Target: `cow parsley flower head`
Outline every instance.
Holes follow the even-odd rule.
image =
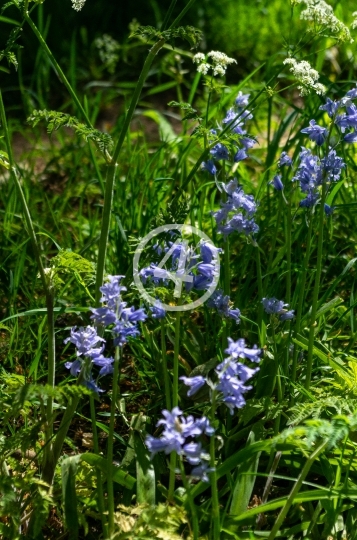
[[[283,63],[289,66],[290,71],[298,81],[298,88],[300,91],[301,96],[309,95],[311,91],[315,91],[319,95],[326,93],[326,87],[323,85],[317,82],[319,78],[319,73],[314,69],[311,66],[308,61],[298,61],[293,58],[286,58]]]
[[[95,45],[98,50],[100,59],[107,68],[110,73],[114,73],[116,65],[119,60],[119,56],[118,52],[120,49],[120,44],[108,34],[103,34],[103,36],[97,38],[94,42]]]
[[[229,57],[225,54],[221,52],[217,51],[210,51],[207,55],[207,60],[203,53],[197,53],[193,58],[194,63],[198,64],[197,71],[205,75],[206,75],[211,68],[213,72],[213,76],[224,76],[227,68],[229,64],[236,63],[236,60]],[[210,57],[212,63],[207,62]]]
[[[342,42],[353,42],[350,32],[347,26],[335,16],[332,6],[328,4],[323,0],[294,0],[294,4],[305,4],[306,8],[302,11],[300,16],[301,20],[305,20],[313,23],[310,31],[317,34],[328,31],[337,39]]]
[[[353,29],[353,30],[357,29],[357,11],[356,11],[352,13],[352,15],[354,19],[352,23],[351,24],[351,29]]]
[[[80,12],[85,4],[86,0],[71,0],[72,4],[72,8],[77,11]]]

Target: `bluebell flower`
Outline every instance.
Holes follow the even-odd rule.
[[[211,263],[213,259],[217,257],[218,253],[219,253],[223,252],[221,248],[217,248],[212,244],[210,242],[202,241],[200,244],[200,251],[202,259],[204,263]]]
[[[244,107],[248,106],[248,102],[250,95],[251,94],[243,94],[240,90],[234,104],[238,107],[244,108]]]
[[[187,396],[191,397],[192,396],[196,393],[203,387],[206,382],[205,378],[201,376],[187,377],[183,376],[179,378],[182,380],[185,385],[190,386],[190,390],[188,391]]]
[[[217,143],[210,151],[210,153],[217,161],[222,160],[228,160],[229,158],[229,153],[227,148],[221,143]]]
[[[117,300],[120,296],[122,292],[127,290],[126,287],[120,285],[120,280],[126,276],[118,275],[117,276],[108,275],[107,280],[100,289],[103,295],[100,301],[107,304],[110,309],[115,309],[116,307]]]
[[[248,137],[242,137],[240,140],[240,142],[245,149],[247,150],[253,147],[257,142],[255,139]]]
[[[65,367],[70,370],[71,375],[75,377],[79,374],[80,371],[82,366],[82,361],[79,359],[74,360],[76,361],[71,362],[67,362],[65,363]]]
[[[96,348],[97,343],[102,343],[106,341],[102,337],[98,336],[96,328],[89,326],[85,327],[87,328],[81,327],[78,330],[76,326],[71,328],[70,337],[66,338],[64,341],[65,344],[70,342],[76,346],[77,350],[77,356],[84,355],[89,355],[103,352],[102,351],[102,346]]]
[[[310,126],[301,130],[301,133],[308,134],[310,140],[314,141],[319,146],[323,144],[327,136],[328,132],[328,130],[318,125],[314,119],[309,122]]]
[[[156,438],[151,436],[147,436],[145,442],[151,454],[151,459],[157,453],[162,451],[169,455],[173,450],[179,455],[185,457],[190,464],[195,466],[194,475],[200,477],[204,480],[208,480],[207,474],[208,470],[205,461],[209,459],[208,454],[204,452],[201,443],[192,440],[188,440],[205,434],[209,436],[213,435],[214,431],[207,418],[195,419],[191,416],[185,418],[179,408],[175,407],[171,412],[166,410],[162,412],[164,418],[158,421],[157,426],[163,426],[163,431],[160,438]]]
[[[335,208],[331,206],[326,203],[324,205],[324,209],[325,213],[327,216],[331,216]]]
[[[202,163],[201,167],[202,169],[207,171],[212,175],[216,175],[217,173],[217,169],[212,159],[207,161]]]
[[[233,109],[229,109],[225,117],[222,122],[224,124],[230,124],[230,130],[239,135],[243,135],[247,132],[243,129],[244,125],[244,120],[241,114]]]
[[[193,287],[197,290],[204,290],[210,287],[211,283],[212,285],[213,278],[202,275],[197,275],[199,276],[194,276]]]
[[[99,355],[92,358],[92,363],[97,366],[101,368],[99,372],[100,377],[105,375],[112,374],[113,372],[113,365],[114,359],[110,357],[108,358],[106,357],[102,354]]]
[[[279,300],[274,297],[270,298],[262,298],[262,302],[264,309],[268,314],[273,315],[279,315],[281,321],[290,320],[294,317],[294,310],[289,311],[284,308],[289,305],[283,302],[284,301]]]
[[[319,109],[322,110],[326,111],[329,117],[332,118],[335,116],[338,110],[341,105],[340,101],[333,101],[329,98],[328,97],[325,104],[320,106]]]
[[[357,109],[356,105],[352,104],[351,105],[346,107],[346,122],[349,127],[356,128],[357,126]]]
[[[163,319],[166,315],[166,310],[162,307],[162,303],[158,300],[156,300],[155,304],[148,309],[150,309],[152,313],[152,317],[156,319]]]
[[[207,302],[207,306],[211,308],[215,308],[221,316],[234,319],[238,325],[240,321],[240,310],[238,309],[231,308],[231,303],[229,295],[224,295],[223,291],[220,289],[217,290],[216,289]]]
[[[270,183],[276,190],[281,191],[284,189],[284,186],[281,179],[282,177],[283,176],[276,174],[273,179]]]
[[[292,160],[288,154],[284,151],[283,151],[278,161],[278,166],[281,167],[286,165],[287,166],[291,166],[292,164]]]
[[[65,367],[70,370],[71,375],[75,377],[83,370],[83,384],[97,393],[100,391],[92,376],[91,370],[92,364],[101,368],[99,372],[99,377],[112,373],[112,368],[113,358],[106,358],[103,354],[105,340],[98,335],[96,328],[87,325],[86,329],[82,327],[77,330],[76,327],[72,328],[70,337],[65,339],[64,343],[72,342],[76,347],[77,360],[71,362],[66,362]]]
[[[191,471],[190,476],[194,478],[200,479],[204,482],[209,482],[208,473],[212,472],[214,470],[213,468],[209,468],[207,464],[206,463],[202,463],[198,466],[194,467]]]
[[[300,201],[299,205],[300,207],[309,208],[313,207],[318,202],[319,198],[319,194],[316,192],[310,191],[303,200]]]
[[[248,154],[247,154],[245,149],[243,148],[237,151],[234,157],[234,162],[237,163],[244,160],[244,159],[248,158]]]
[[[88,379],[89,380],[84,379],[83,384],[89,389],[98,394],[99,393],[104,392],[104,390],[100,389],[92,377]]]
[[[258,349],[246,349],[244,339],[240,339],[236,344],[230,339],[230,346],[226,351],[230,356],[217,366],[216,371],[218,378],[218,382],[215,388],[222,396],[220,399],[226,404],[232,415],[236,408],[242,408],[246,402],[243,395],[253,387],[244,385],[260,368],[250,368],[235,360],[237,358],[250,356],[250,358],[257,362],[261,359],[255,354],[245,353],[244,350],[261,353]],[[235,355],[231,354],[232,350]]]
[[[252,216],[253,216],[258,208],[253,196],[245,194],[242,187],[238,186],[237,181],[233,180],[223,186],[224,189],[228,196],[228,200],[221,204],[221,210],[212,213],[218,226],[218,232],[228,235],[235,231],[241,233],[242,232],[248,236],[256,233],[259,229]],[[234,215],[230,218],[229,214],[232,212],[236,212],[241,209],[246,212],[246,216],[239,212]]]
[[[103,308],[90,308],[93,314],[90,318],[98,325],[100,325],[109,326],[114,323],[116,319],[116,315],[115,314],[110,308],[106,307],[101,307]]]
[[[205,459],[209,460],[209,455],[203,452],[202,445],[201,443],[191,442],[183,445],[183,451],[188,463],[192,465],[197,466],[201,463],[202,459]]]
[[[357,141],[357,131],[353,130],[353,131],[344,136],[344,138],[343,140],[348,143],[356,143]]]
[[[121,286],[120,282],[123,276],[108,276],[108,280],[100,289],[103,294],[101,301],[108,303],[103,308],[92,309],[93,315],[90,317],[98,324],[103,324],[107,326],[113,325],[112,331],[114,335],[114,344],[121,347],[126,343],[130,337],[136,337],[140,335],[137,325],[138,323],[146,320],[147,316],[143,308],[135,309],[135,306],[128,307],[126,302],[122,301],[121,293],[126,290],[126,287]],[[154,264],[150,267],[141,271],[141,275],[145,280],[154,275],[157,269]]]
[[[341,173],[343,168],[345,168],[345,163],[342,158],[337,155],[335,150],[330,148],[327,156],[321,159],[321,167],[328,182],[332,181],[336,182],[340,180]]]
[[[232,356],[234,359],[239,358],[246,358],[254,362],[259,362],[260,358],[261,350],[255,346],[252,348],[247,348],[245,342],[243,338],[235,342],[230,338],[228,338],[228,347],[225,351],[228,355]]]
[[[275,314],[280,313],[287,304],[284,304],[284,302],[280,300],[278,300],[274,297],[270,298],[263,298],[262,301],[263,306],[266,313],[271,314]]]
[[[345,131],[349,126],[347,116],[344,112],[343,114],[338,115],[335,120],[335,124],[339,127],[342,133],[346,132]]]
[[[284,312],[280,314],[280,320],[282,321],[291,320],[295,317],[294,310],[290,310],[288,311],[284,311]]]
[[[211,279],[216,275],[215,265],[211,263],[201,263],[197,265],[197,270],[198,270],[200,274]]]
[[[346,96],[351,99],[356,99],[357,97],[357,87],[354,88],[350,90],[346,93]]]

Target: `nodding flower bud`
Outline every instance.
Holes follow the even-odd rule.
[[[281,191],[284,189],[284,186],[281,180],[281,175],[277,175],[279,174],[275,175],[273,179],[270,183],[276,190]]]

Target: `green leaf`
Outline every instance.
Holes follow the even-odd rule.
[[[171,125],[162,114],[155,110],[146,110],[141,113],[141,115],[152,119],[159,127],[160,139],[165,142],[168,142],[179,139],[173,130]]]
[[[61,466],[62,488],[62,494],[64,506],[64,514],[66,526],[70,534],[70,538],[74,540],[78,538],[79,530],[78,523],[77,500],[75,486],[75,478],[78,465],[81,459],[81,455],[70,456],[63,461]]]
[[[326,203],[331,206],[338,192],[344,184],[346,180],[342,180],[336,184],[329,195],[328,196],[326,200]]]
[[[137,500],[138,504],[145,503],[151,505],[155,505],[156,501],[156,483],[154,466],[143,443],[140,433],[135,430],[133,434],[135,454],[136,456],[136,466],[137,482],[136,486],[137,490]]]
[[[231,504],[229,513],[232,515],[239,515],[247,510],[248,505],[252,495],[256,479],[256,473],[258,469],[260,454],[260,452],[254,455],[249,459],[239,466],[236,480],[233,492]],[[260,439],[263,432],[261,424],[256,424],[250,433],[247,441],[246,448],[256,441],[256,438]]]
[[[131,490],[134,487],[136,480],[130,475],[124,471],[120,467],[116,467],[114,470],[113,479],[115,482]],[[98,467],[105,475],[107,472],[107,460],[101,456],[94,454],[90,453],[82,454],[81,459],[94,467]]]

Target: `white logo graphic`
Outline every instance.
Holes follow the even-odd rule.
[[[175,284],[173,296],[180,299],[182,292],[182,286],[183,282],[192,284],[194,277],[186,272],[186,265],[188,241],[183,239],[182,240],[174,242],[155,269],[153,275],[157,278],[172,280]],[[149,303],[153,305],[157,304],[157,298],[153,297],[146,291],[139,274],[140,273],[139,264],[140,257],[146,245],[155,237],[162,233],[166,233],[171,230],[175,230],[180,232],[197,236],[202,240],[214,247],[210,238],[204,233],[197,228],[189,225],[179,224],[171,224],[157,227],[142,239],[135,251],[133,262],[133,273],[134,281],[142,297]],[[189,311],[194,309],[203,304],[213,293],[218,285],[220,269],[219,253],[217,249],[212,261],[214,265],[213,279],[209,287],[203,295],[195,301],[185,304],[173,305],[162,303],[162,307],[167,311]],[[163,267],[179,246],[180,254],[176,271],[169,271]]]

